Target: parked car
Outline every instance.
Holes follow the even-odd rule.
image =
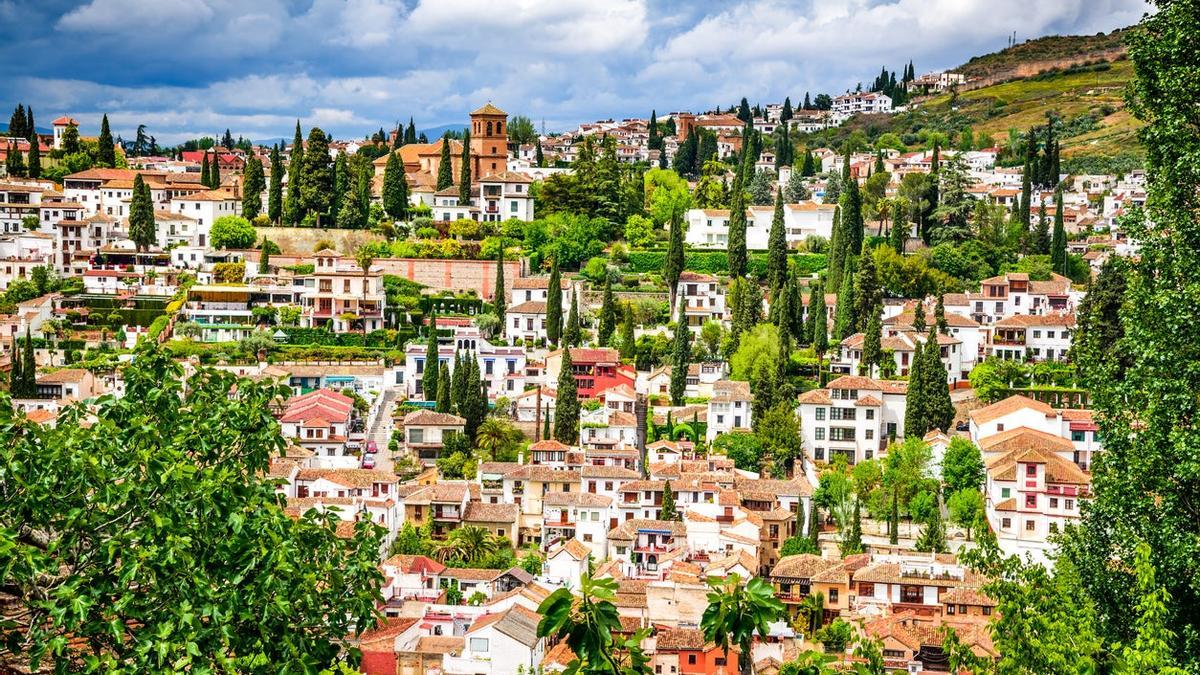
[[[377,445],[374,441],[367,441],[366,446],[366,453],[370,454],[374,454],[378,452]]]
[[[362,469],[373,469],[376,464],[375,458],[372,454],[368,454],[363,457],[361,465]]]

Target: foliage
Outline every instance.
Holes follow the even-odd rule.
[[[565,588],[557,589],[538,606],[538,614],[542,616],[537,628],[537,636],[552,638],[552,642],[564,641],[576,657],[565,668],[564,675],[598,675],[604,673],[616,675],[650,675],[649,659],[639,645],[650,634],[648,629],[639,630],[628,638],[619,638],[613,634],[622,630],[619,614],[615,603],[618,582],[610,578],[593,579],[588,571],[581,576],[577,597]]]
[[[839,653],[843,652],[853,639],[854,635],[853,627],[847,622],[839,618],[817,631],[813,637],[824,646],[826,652]]]
[[[984,500],[980,491],[975,488],[965,488],[951,494],[947,501],[947,505],[953,522],[967,529],[969,539],[971,530],[979,518],[984,512]]]
[[[768,453],[768,457],[772,462],[770,470],[771,475],[777,478],[782,478],[789,474],[793,461],[803,456],[803,449],[799,431],[799,420],[795,413],[793,404],[788,401],[783,401],[768,410],[756,423],[756,432]]]
[[[977,446],[968,439],[956,436],[952,438],[944,454],[942,461],[942,478],[947,493],[952,494],[967,489],[979,489],[983,486],[985,468],[981,452]]]
[[[178,669],[253,671],[268,668],[312,672],[343,659],[343,638],[374,625],[382,578],[377,565],[383,528],[359,520],[349,541],[335,535],[336,514],[310,511],[296,518],[285,515],[273,481],[265,477],[271,457],[285,446],[271,410],[288,389],[203,368],[189,376],[184,390],[182,367],[160,352],[144,348],[125,371],[125,397],[104,397],[87,409],[75,405],[62,411],[54,428],[22,421],[6,400],[0,407],[4,440],[0,444],[4,474],[21,478],[5,482],[0,543],[6,554],[5,589],[31,612],[28,623],[2,627],[8,647],[22,650],[4,658],[66,670],[159,672]]]
[[[247,219],[236,215],[229,215],[218,218],[213,222],[210,232],[210,243],[213,248],[224,249],[249,249],[254,247],[257,237],[255,229]]]
[[[711,251],[689,250],[684,253],[683,270],[706,274],[729,274],[727,253],[723,251]],[[660,272],[665,269],[668,253],[664,250],[648,250],[644,251],[629,251],[628,271],[642,273]],[[789,263],[803,276],[809,276],[823,270],[827,264],[825,254],[815,253],[800,253],[788,255]],[[748,273],[760,278],[766,278],[768,259],[767,253],[751,253],[748,262]]]
[[[756,472],[761,471],[761,464],[766,454],[764,444],[757,435],[745,432],[732,431],[718,435],[713,442],[713,452],[725,456],[734,461],[735,467],[742,470]]]
[[[768,633],[768,624],[778,620],[785,614],[784,604],[776,598],[773,586],[760,577],[752,577],[743,587],[742,580],[738,574],[733,573],[723,579],[711,579],[707,582],[712,590],[707,595],[708,605],[702,615],[700,627],[707,641],[724,650],[727,658],[731,647],[736,646],[740,649],[739,670],[744,675],[751,673],[751,648],[755,635],[765,637]]]

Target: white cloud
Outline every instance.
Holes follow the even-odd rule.
[[[152,26],[154,30],[178,33],[183,32],[213,18],[214,12],[203,0],[93,0],[61,16],[56,28],[79,32],[98,32],[142,30]]]

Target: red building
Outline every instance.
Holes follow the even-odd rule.
[[[622,385],[635,386],[636,374],[632,366],[622,364],[618,350],[609,348],[570,348],[572,367],[576,380],[579,398],[584,399],[594,398],[611,388]],[[546,376],[548,382],[557,382],[562,362],[562,350],[556,350],[546,356]]]
[[[676,665],[677,658],[677,674],[682,675],[733,675],[738,673],[738,651],[736,647],[731,647],[727,658],[723,649],[705,641],[702,631],[698,629],[664,629],[659,631],[656,642],[655,665]],[[667,673],[672,671],[664,667],[661,672]]]

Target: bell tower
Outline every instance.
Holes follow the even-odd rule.
[[[476,179],[506,171],[508,155],[507,144],[507,113],[494,106],[490,102],[470,114],[471,124],[470,152],[473,164],[472,175]]]

